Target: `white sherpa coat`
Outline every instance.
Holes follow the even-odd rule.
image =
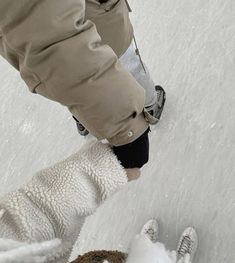
[[[92,213],[105,199],[114,193],[121,187],[127,183],[127,177],[125,171],[113,153],[109,145],[98,142],[93,142],[87,144],[77,153],[49,168],[41,171],[35,175],[29,183],[19,189],[8,194],[0,200],[0,251],[0,263],[16,262],[66,262],[69,256],[72,247],[78,235],[86,217]],[[44,256],[51,248],[50,258]],[[51,240],[53,240],[50,242],[45,242],[41,244],[35,243]]]
[[[176,261],[176,252],[174,251],[167,251],[164,245],[160,242],[154,243],[153,244],[147,236],[148,235],[141,234],[137,234],[132,240],[129,247],[130,247],[128,251],[128,256],[125,262],[126,263],[175,263]],[[79,241],[78,243],[74,245],[73,250],[71,254],[70,261],[71,262],[77,258],[79,249],[78,245]],[[185,260],[186,258],[182,260],[177,263],[189,263],[191,262]],[[103,260],[105,261],[101,261],[101,263],[112,263],[107,260]]]
[[[0,200],[0,263],[63,263],[67,262],[72,248],[78,236],[86,216],[90,215],[106,198],[114,193],[126,183],[127,179],[125,171],[108,145],[97,142],[93,142],[86,145],[77,153],[47,169],[43,170],[36,174],[28,184],[15,191],[8,194]],[[133,240],[130,246],[129,254],[126,263],[175,263],[175,253],[169,253],[161,243],[154,244],[145,236],[141,235],[137,235]],[[76,259],[76,247],[75,245],[71,258]],[[184,263],[189,262],[186,258]]]

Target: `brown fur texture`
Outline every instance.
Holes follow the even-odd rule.
[[[109,262],[110,263],[124,263],[127,257],[127,254],[117,251],[107,251],[104,250],[100,251],[92,251],[80,256],[75,260],[70,263],[103,263],[105,260]]]

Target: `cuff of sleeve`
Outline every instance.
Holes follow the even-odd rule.
[[[148,127],[149,125],[146,120],[143,113],[141,113],[128,121],[128,122],[124,124],[122,129],[118,134],[111,138],[109,138],[107,139],[111,145],[118,146],[120,146],[128,144],[133,142],[141,136]]]
[[[83,168],[89,175],[93,180],[96,184],[98,190],[99,190],[102,201],[106,200],[106,198],[112,195],[127,183],[128,179],[126,173],[123,166],[122,166],[113,152],[111,147],[109,144],[105,144],[100,142],[93,142],[85,144],[80,151],[80,158]]]
[[[128,168],[140,168],[149,161],[149,144],[148,133],[151,129],[149,127],[140,137],[133,142],[132,143],[121,146],[115,147],[114,145],[113,150],[120,162],[123,167],[127,169]]]

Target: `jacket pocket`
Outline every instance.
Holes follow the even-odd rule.
[[[106,12],[107,12],[113,9],[118,3],[118,2],[125,1],[127,8],[129,12],[132,12],[130,5],[127,0],[99,0],[99,1],[104,8]]]
[[[96,1],[100,3],[103,7],[105,11],[109,11],[113,8],[114,8],[117,3],[121,1],[122,0],[87,0],[91,2],[94,1]],[[124,0],[128,9],[129,12],[132,12],[132,10],[128,1],[129,0]]]
[[[111,11],[120,1],[123,1],[121,0],[108,0],[105,2],[104,0],[102,4],[101,2],[101,7],[107,12]]]

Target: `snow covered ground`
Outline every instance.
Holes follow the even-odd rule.
[[[178,238],[183,229],[189,225],[195,226],[199,235],[199,247],[195,262],[200,263],[209,263],[234,262],[235,257],[235,96],[235,0],[151,0],[145,1],[133,0],[129,2],[133,9],[132,18],[140,48],[145,61],[149,68],[156,83],[164,86],[167,92],[167,101],[162,121],[152,129],[150,136],[151,153],[150,162],[143,169],[142,176],[138,181],[131,183],[102,206],[95,215],[89,217],[82,231],[78,245],[78,252],[82,253],[94,249],[116,249],[127,251],[131,239],[140,230],[143,223],[151,217],[158,217],[160,224],[160,233],[159,240],[163,242],[171,249],[175,248]],[[0,195],[15,188],[26,181],[37,171],[64,158],[78,149],[87,141],[77,135],[74,122],[69,113],[59,105],[29,92],[17,72],[0,58],[0,112],[1,116],[0,131]]]

